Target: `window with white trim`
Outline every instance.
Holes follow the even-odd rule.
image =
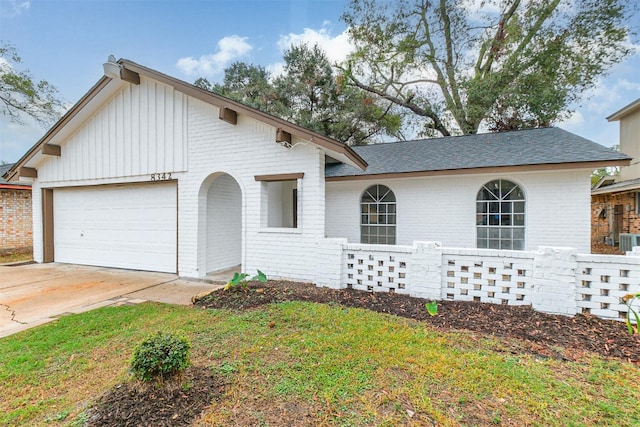
[[[261,175],[255,176],[255,180],[261,182],[261,219],[260,223],[262,228],[286,228],[295,229],[299,227],[299,204],[298,197],[302,179],[304,175],[303,173],[293,173],[289,174]]]
[[[478,193],[476,203],[477,248],[525,250],[525,196],[523,190],[516,184],[508,180],[498,179],[485,184]]]
[[[392,245],[396,243],[396,199],[394,193],[387,187],[383,185],[375,185],[368,188],[363,194],[361,200],[361,243],[372,244],[390,244]]]

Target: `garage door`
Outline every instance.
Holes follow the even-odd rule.
[[[71,263],[175,273],[177,261],[177,188],[175,182],[138,185],[120,185],[57,189],[53,191],[54,252],[55,262]]]

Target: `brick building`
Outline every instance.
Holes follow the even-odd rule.
[[[640,98],[632,103],[624,107],[607,118],[608,121],[618,121],[620,125],[620,151],[629,155],[633,158],[630,165],[621,167],[619,176],[604,177],[592,188],[592,241],[618,246],[624,251],[630,250],[631,238],[640,240]],[[628,234],[638,234],[638,237],[626,236]],[[622,233],[623,241],[620,247]]]
[[[16,183],[9,183],[1,177],[11,168],[11,164],[0,165],[0,254],[10,252],[28,252],[32,251],[33,240],[32,239],[32,196],[30,184]]]

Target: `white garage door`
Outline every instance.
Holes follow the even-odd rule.
[[[176,183],[166,183],[135,185],[117,185],[59,189],[54,190],[53,212],[54,226],[54,256],[56,262],[70,263],[176,273],[177,259],[177,200]]]

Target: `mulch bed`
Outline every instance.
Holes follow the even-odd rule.
[[[501,348],[500,351],[510,351],[514,353],[528,352],[540,357],[567,360],[578,360],[589,356],[589,352],[608,358],[616,358],[640,365],[640,335],[629,335],[624,322],[605,320],[589,315],[578,315],[571,317],[537,312],[526,306],[512,306],[473,302],[451,301],[438,301],[438,315],[430,316],[424,307],[427,300],[394,293],[375,293],[346,289],[336,290],[300,283],[277,281],[251,283],[245,292],[238,288],[230,291],[218,290],[194,303],[201,308],[223,308],[244,310],[271,303],[289,301],[306,301],[320,303],[335,303],[348,307],[356,307],[418,320],[434,327],[446,330],[466,330],[498,337],[519,339],[521,344],[518,348]]]
[[[210,368],[194,366],[186,369],[178,378],[169,379],[160,385],[154,382],[146,383],[135,381],[118,385],[102,396],[89,411],[89,419],[86,425],[91,427],[106,426],[177,426],[190,425],[195,418],[199,417],[204,408],[210,405],[213,400],[219,400],[224,391],[225,384],[214,376]]]

